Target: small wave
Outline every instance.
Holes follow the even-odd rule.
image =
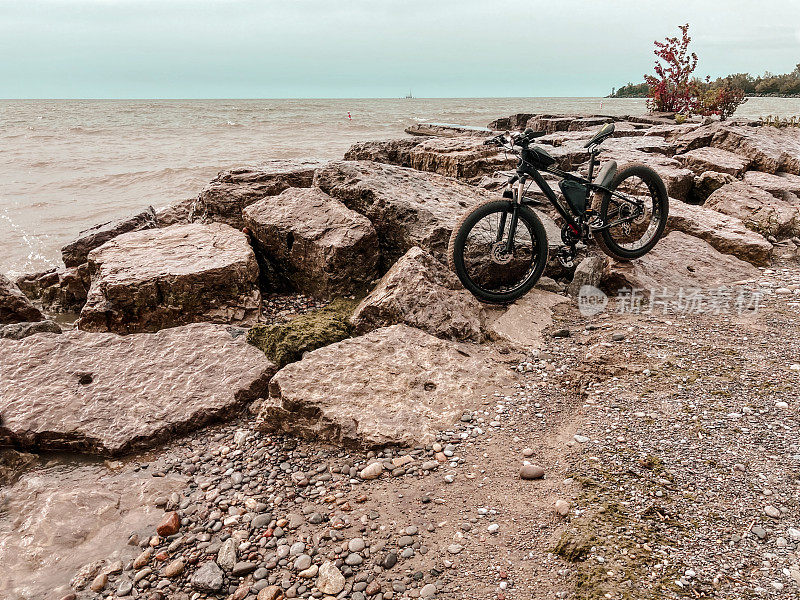
[[[244,125],[229,120],[227,121],[226,122],[226,126],[231,127],[244,127]]]
[[[94,129],[88,128],[81,126],[73,126],[68,129],[69,132],[87,135],[95,135],[104,133],[103,129]]]
[[[22,242],[22,247],[12,248],[5,248],[4,256],[0,261],[0,272],[6,271],[12,277],[28,272],[33,272],[46,270],[56,266],[56,262],[53,258],[53,252],[48,235],[35,235],[30,233],[17,224],[11,216],[7,208],[1,208],[0,213],[0,222],[5,222],[15,238]]]

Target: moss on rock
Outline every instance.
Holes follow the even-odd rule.
[[[325,307],[300,316],[286,323],[271,325],[259,324],[248,330],[247,341],[262,350],[279,368],[301,359],[304,353],[349,338],[353,330],[348,320],[357,305],[359,300],[337,299]]]

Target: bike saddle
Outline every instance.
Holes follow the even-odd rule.
[[[528,128],[523,132],[523,136],[529,141],[543,136],[548,133],[545,131],[535,131],[530,128]]]
[[[615,130],[615,125],[612,123],[608,123],[601,128],[584,146],[586,148],[596,144],[600,144],[613,134]]]

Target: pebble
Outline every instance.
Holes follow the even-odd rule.
[[[376,479],[382,474],[383,470],[383,464],[377,461],[372,463],[365,468],[360,472],[360,477],[365,480],[369,480]]]
[[[283,594],[283,590],[280,586],[272,585],[262,589],[258,593],[257,600],[276,600]]]
[[[422,587],[419,593],[421,598],[433,598],[436,594],[438,590],[435,584],[429,583]]]
[[[164,515],[156,530],[159,536],[164,537],[168,537],[177,533],[180,527],[180,518],[177,512],[171,512]]]
[[[781,511],[773,506],[769,505],[764,508],[764,513],[768,516],[774,519],[779,519],[781,516]]]
[[[179,559],[175,560],[165,567],[163,573],[165,577],[171,578],[176,577],[183,573],[185,566],[184,562]]]
[[[520,473],[520,478],[524,480],[535,480],[543,478],[545,474],[544,469],[540,466],[531,464],[522,466]]]
[[[202,592],[215,592],[221,589],[223,585],[223,572],[215,562],[211,561],[207,561],[200,566],[192,576],[190,582],[193,589]]]
[[[562,499],[558,499],[554,505],[555,512],[562,517],[566,517],[569,513],[571,507],[569,501]]]
[[[316,585],[319,590],[324,594],[335,595],[339,594],[345,587],[345,577],[337,567],[331,561],[326,561],[319,569]]]
[[[447,549],[449,553],[454,555],[458,554],[463,551],[463,546],[458,544],[451,544],[453,545],[449,545]]]
[[[576,434],[572,438],[577,442],[582,444],[590,441],[590,438],[582,435]]]

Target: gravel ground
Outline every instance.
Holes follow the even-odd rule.
[[[762,272],[762,306],[736,314],[690,314],[669,308],[620,313],[615,299],[604,313],[585,318],[574,305],[559,307],[546,349],[528,356],[510,351],[500,368],[519,371],[509,388],[475,400],[474,409],[430,447],[364,453],[253,432],[248,419],[188,436],[155,453],[108,466],[149,478],[178,473],[189,479],[183,492],[151,500],[166,511],[160,531],[132,531],[129,546],[110,559],[89,565],[72,580],[78,598],[120,597],[161,598],[338,598],[386,600],[405,598],[481,599],[580,598],[792,598],[800,593],[800,443],[798,413],[800,268],[793,262]]]

